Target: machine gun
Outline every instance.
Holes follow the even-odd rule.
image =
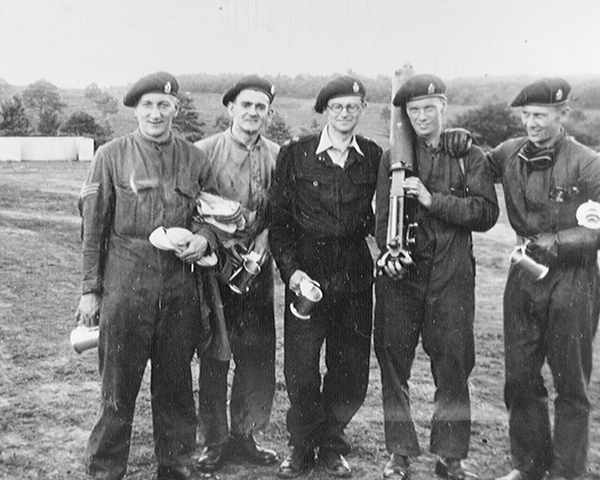
[[[417,225],[407,218],[405,210],[405,193],[402,184],[406,177],[406,173],[413,170],[414,166],[413,135],[410,122],[404,109],[391,106],[390,154],[390,167],[391,183],[389,197],[389,206],[386,241],[387,251],[377,260],[377,265],[380,270],[390,261],[399,261],[404,267],[414,264],[410,254],[410,249],[415,243],[413,231]],[[392,100],[403,83],[415,74],[410,65],[406,65],[396,72],[392,81]]]

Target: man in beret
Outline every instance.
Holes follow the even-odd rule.
[[[232,432],[229,432],[227,416],[227,381],[230,362],[230,353],[223,357],[210,350],[200,356],[199,409],[200,426],[205,446],[198,463],[200,470],[213,471],[220,467],[227,454],[240,454],[253,463],[265,465],[277,462],[276,452],[257,445],[253,434],[266,427],[271,410],[275,387],[275,337],[273,263],[268,246],[268,212],[267,193],[270,186],[279,146],[261,135],[261,131],[269,119],[272,111],[271,106],[275,93],[274,86],[265,79],[255,76],[248,76],[241,79],[225,93],[222,101],[231,119],[231,128],[194,144],[208,157],[214,176],[207,189],[220,196],[240,203],[253,220],[247,223],[245,229],[219,248],[224,265],[217,294],[223,306],[225,321],[229,327],[228,338],[235,366],[229,406]],[[261,271],[252,283],[248,292],[241,295],[232,291],[227,284],[233,270],[241,265],[244,254],[257,253],[261,259]]]
[[[584,475],[588,446],[590,403],[587,390],[592,368],[592,343],[597,327],[600,309],[600,288],[597,258],[600,230],[586,227],[578,223],[577,213],[580,206],[589,201],[600,202],[600,156],[567,135],[560,123],[568,114],[570,85],[562,78],[543,78],[526,85],[512,102],[511,107],[519,108],[527,136],[508,140],[491,151],[488,156],[494,175],[502,181],[510,223],[516,234],[518,247],[526,246],[526,254],[550,269],[543,279],[537,280],[516,264],[510,267],[504,297],[505,380],[504,396],[509,415],[509,432],[513,470],[501,480],[574,479]],[[548,394],[541,371],[546,360],[551,370],[556,396],[554,403],[554,432],[551,431],[548,407]]]
[[[272,205],[272,221],[269,231],[271,248],[286,288],[285,300],[284,371],[290,403],[286,424],[290,435],[291,454],[279,465],[278,477],[293,478],[306,474],[315,463],[315,450],[327,473],[340,477],[349,477],[353,473],[345,457],[350,451],[350,443],[343,430],[363,403],[368,383],[372,315],[372,259],[365,237],[374,231],[374,214],[371,206],[382,149],[372,141],[355,134],[360,117],[366,106],[364,85],[356,78],[346,76],[333,79],[318,94],[314,108],[325,116],[327,124],[320,133],[294,139],[281,148],[270,194]],[[320,286],[323,296],[308,320],[295,316],[289,306],[300,292],[301,283],[314,281]],[[322,378],[319,366],[321,348],[325,342],[326,373]]]
[[[124,104],[132,108],[138,122],[138,130],[99,147],[80,194],[79,206],[82,217],[83,261],[82,295],[77,312],[78,323],[89,326],[100,325],[99,352],[102,396],[100,413],[91,433],[86,452],[86,471],[95,479],[116,480],[124,477],[127,465],[135,404],[148,360],[152,364],[151,375],[152,409],[156,457],[159,462],[157,480],[195,480],[203,477],[194,467],[192,457],[196,444],[196,418],[190,364],[200,333],[199,313],[202,303],[200,279],[194,266],[216,242],[210,231],[190,232],[176,251],[159,250],[150,243],[149,236],[157,227],[174,227],[191,228],[195,197],[210,179],[210,166],[203,154],[190,143],[174,136],[171,131],[172,122],[178,111],[178,81],[165,71],[145,76],[136,82],[124,97]]]
[[[437,75],[416,75],[405,81],[393,99],[393,105],[402,109],[402,115],[408,117],[413,133],[415,159],[412,171],[408,171],[402,185],[406,197],[405,206],[414,243],[408,257],[382,257],[382,273],[376,280],[376,300],[374,334],[375,351],[381,370],[386,446],[391,456],[384,469],[384,478],[406,480],[410,476],[409,457],[420,455],[420,449],[410,408],[409,381],[416,348],[421,337],[424,350],[429,356],[436,389],[429,450],[438,457],[435,469],[437,475],[453,480],[477,479],[477,475],[466,470],[461,461],[468,455],[471,421],[468,379],[474,365],[475,264],[472,251],[472,231],[485,231],[493,226],[499,214],[496,195],[489,167],[481,150],[472,146],[463,157],[455,158],[444,147],[442,127],[447,107],[445,83]],[[389,150],[382,157],[377,186],[377,243],[382,252],[386,252],[389,207],[391,158]]]

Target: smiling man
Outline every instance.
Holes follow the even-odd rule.
[[[543,78],[526,85],[512,102],[511,107],[519,108],[527,136],[508,140],[491,151],[488,156],[494,175],[502,180],[509,221],[517,236],[517,245],[526,244],[526,251],[535,260],[549,267],[549,273],[541,280],[535,281],[523,270],[511,265],[504,295],[505,380],[504,396],[509,415],[509,432],[513,469],[503,480],[574,479],[584,475],[587,455],[590,408],[588,389],[592,366],[593,339],[597,328],[600,309],[600,286],[597,259],[600,231],[579,225],[576,213],[579,207],[590,200],[600,203],[600,156],[567,135],[561,125],[569,110],[570,85],[563,78]],[[557,394],[554,404],[554,430],[552,434],[548,408],[548,394],[541,371],[547,360]]]
[[[229,454],[240,455],[254,464],[267,465],[277,461],[276,453],[257,444],[254,434],[266,427],[270,415],[275,387],[275,340],[273,264],[268,245],[268,193],[280,146],[260,135],[271,116],[275,87],[265,79],[252,75],[241,79],[224,94],[222,101],[231,119],[231,128],[194,144],[207,155],[214,174],[213,180],[207,188],[218,195],[239,202],[251,218],[244,230],[219,247],[221,257],[224,261],[218,293],[224,309],[224,319],[228,327],[228,339],[235,364],[229,407],[231,423],[230,433],[227,416],[227,382],[230,360],[209,349],[200,359],[199,415],[204,447],[197,464],[202,471],[211,472],[218,469]],[[233,266],[238,266],[242,260],[240,256],[252,251],[262,258],[261,270],[251,285],[250,290],[242,295],[233,292],[227,285]]]
[[[391,456],[384,469],[384,479],[409,479],[409,458],[420,454],[420,449],[410,408],[409,381],[416,348],[421,337],[424,350],[429,356],[436,389],[430,441],[430,451],[439,457],[436,466],[436,473],[451,480],[477,479],[475,474],[466,470],[461,461],[467,456],[470,438],[471,417],[468,379],[475,362],[474,335],[473,330],[475,307],[474,289],[475,267],[472,249],[472,231],[485,231],[493,226],[499,214],[496,195],[489,168],[482,151],[472,146],[463,158],[453,158],[444,148],[442,138],[443,118],[447,108],[444,82],[435,75],[416,75],[405,82],[394,97],[393,105],[405,110],[415,135],[415,170],[402,184],[406,197],[406,210],[411,223],[415,224],[412,265],[390,257],[376,281],[376,301],[374,335],[375,350],[381,370],[386,446]],[[382,252],[386,252],[390,183],[390,155],[387,151],[382,158],[377,188],[377,242]]]
[[[202,307],[200,278],[195,273],[194,264],[204,256],[210,239],[212,248],[216,247],[214,236],[208,231],[193,234],[178,253],[156,249],[149,241],[149,236],[158,226],[192,228],[196,196],[210,180],[210,166],[203,154],[190,143],[174,136],[171,131],[172,122],[178,111],[178,81],[165,71],[145,76],[134,84],[124,98],[124,104],[132,109],[138,121],[138,131],[114,140],[98,149],[81,192],[79,205],[83,221],[83,292],[77,312],[78,323],[90,326],[100,324],[99,364],[102,386],[100,413],[91,433],[86,452],[86,469],[92,477],[104,480],[119,480],[126,474],[136,399],[149,359],[151,363],[151,397],[156,459],[159,463],[157,480],[195,480],[202,478],[193,465],[192,455],[196,445],[196,419],[190,364],[200,333],[198,314]]]
[[[292,452],[280,465],[278,475],[282,478],[294,478],[305,474],[314,465],[316,448],[319,460],[330,475],[341,477],[351,476],[352,470],[344,456],[350,452],[350,443],[343,431],[363,402],[368,382],[372,313],[372,259],[365,238],[374,231],[374,215],[371,205],[381,153],[381,148],[369,140],[354,133],[365,107],[365,88],[357,78],[345,76],[333,79],[318,94],[314,109],[326,117],[327,123],[322,132],[293,140],[282,148],[278,158],[274,181],[269,195],[272,203],[271,248],[286,287],[284,347],[284,370],[290,403],[287,420]],[[304,281],[317,281],[324,295],[308,320],[295,316],[288,306],[300,292],[300,284]],[[323,377],[320,372],[320,351],[325,342],[327,372]]]

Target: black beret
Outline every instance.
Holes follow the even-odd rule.
[[[393,99],[393,105],[397,107],[405,107],[408,102],[429,97],[437,97],[445,99],[446,85],[439,77],[431,74],[418,74],[405,81],[397,92]]]
[[[332,80],[323,87],[317,96],[314,109],[317,113],[323,113],[328,101],[333,98],[345,96],[359,96],[364,99],[366,93],[366,89],[361,81],[351,76],[341,76]]]
[[[256,90],[265,93],[268,97],[270,102],[272,102],[275,96],[275,87],[265,79],[254,75],[250,75],[242,78],[230,89],[224,94],[222,102],[226,107],[230,102],[235,101],[236,98],[241,91],[247,89]]]
[[[179,88],[179,84],[174,76],[166,72],[157,72],[143,77],[134,84],[126,94],[123,99],[123,105],[130,107],[135,107],[142,96],[147,93],[164,93],[172,95],[176,97]]]
[[[528,105],[550,106],[563,104],[568,101],[568,95],[571,88],[568,82],[561,78],[556,77],[554,78],[543,78],[535,81],[525,86],[514,99],[510,105],[512,107],[518,107]]]

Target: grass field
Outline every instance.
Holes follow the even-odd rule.
[[[76,200],[88,165],[80,163],[0,163],[0,478],[8,480],[84,480],[82,459],[88,435],[94,421],[99,401],[99,387],[96,350],[77,355],[69,345],[69,333],[75,324],[74,313],[79,297],[80,243]],[[492,479],[510,469],[505,408],[502,401],[503,359],[501,300],[513,235],[503,214],[498,225],[488,233],[475,235],[475,251],[478,260],[476,338],[477,362],[471,378],[473,413],[472,444],[468,462],[484,479]],[[355,448],[349,459],[354,468],[354,479],[381,478],[381,469],[387,458],[384,445],[379,370],[373,355],[368,397],[347,431]],[[145,480],[154,478],[153,444],[150,417],[148,378],[145,378],[138,402],[133,435],[128,479]],[[278,282],[276,294],[278,314],[277,389],[271,424],[261,436],[261,442],[283,454],[287,452],[284,414],[288,406],[282,372],[282,288]],[[419,350],[411,381],[412,405],[422,449],[427,450],[433,394],[433,387],[427,357]],[[225,467],[218,475],[221,479],[252,480],[275,478],[275,467],[254,467],[237,461]],[[600,480],[600,409],[594,408],[592,417],[588,479]],[[413,480],[433,479],[434,457],[425,452],[413,465]],[[600,398],[600,352],[596,343],[595,369],[590,388],[593,402]],[[305,478],[315,480],[329,478],[320,468]]]

